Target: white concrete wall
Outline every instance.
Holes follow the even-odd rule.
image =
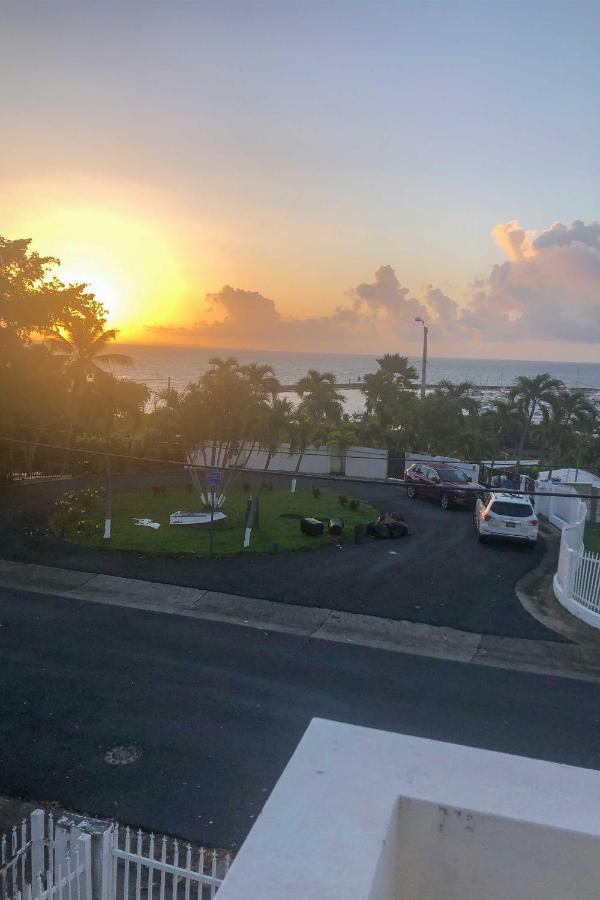
[[[336,447],[321,446],[317,447],[309,446],[302,456],[299,472],[303,474],[325,475],[332,474],[345,474],[349,476],[383,479],[387,478],[387,450],[383,449],[362,447],[350,447],[345,452],[345,469],[341,473],[335,463],[341,455]],[[270,458],[267,472],[295,472],[300,453],[290,453],[290,443],[282,443],[279,448]],[[268,451],[258,449],[250,451],[249,447],[240,456],[240,463],[246,462],[245,468],[254,471],[264,471],[268,458]],[[197,450],[189,456],[191,462],[204,466],[204,457],[201,450]],[[211,451],[207,447],[206,458],[210,465]],[[219,468],[218,459],[214,468]]]
[[[536,491],[542,491],[544,496],[536,495],[534,507],[536,512],[546,516],[553,525],[561,530],[577,520],[580,514],[580,502],[576,495],[577,491],[575,487],[564,484],[557,484],[543,480],[537,480],[535,487]],[[568,494],[572,496],[556,496],[556,494]]]
[[[347,449],[345,453],[345,474],[348,476],[383,479],[387,478],[388,453],[386,449],[382,449],[354,446]]]
[[[219,893],[219,900],[347,900],[586,900],[597,896],[600,877],[600,772],[332,722],[313,720],[239,853]]]

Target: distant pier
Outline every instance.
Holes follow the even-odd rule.
[[[478,385],[474,384],[473,392],[490,391],[505,391],[510,389],[513,385],[509,384],[491,385]],[[336,382],[335,387],[338,390],[362,390],[365,386],[365,382],[354,382],[350,383]],[[281,385],[278,390],[278,393],[298,393],[298,384],[291,385]],[[588,387],[576,387],[568,386],[566,390],[579,390],[591,393],[600,392],[600,388]],[[439,386],[439,384],[433,383],[426,385],[426,390],[433,390]],[[420,383],[412,386],[411,390],[420,391],[421,387]]]

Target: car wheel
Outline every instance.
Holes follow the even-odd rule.
[[[440,505],[443,510],[448,510],[451,504],[450,497],[446,492],[442,492],[440,499]]]
[[[478,539],[479,543],[483,544],[486,543],[487,539],[487,536],[482,534],[479,531],[478,534]]]
[[[415,486],[410,484],[407,488],[407,495],[408,499],[414,500],[417,496],[417,492]]]
[[[534,550],[536,546],[537,542],[537,538],[536,540],[528,540],[527,543],[528,547],[530,550]]]

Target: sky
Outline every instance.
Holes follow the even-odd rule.
[[[37,2],[0,3],[2,138],[0,142],[0,232],[9,238],[30,237],[35,250],[60,257],[62,280],[89,282],[126,341],[313,351],[417,353],[421,338],[420,315],[429,324],[431,352],[437,355],[600,362],[600,4],[539,2],[272,2]]]

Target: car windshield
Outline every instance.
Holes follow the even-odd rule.
[[[527,504],[496,501],[491,508],[491,510],[494,514],[503,516],[523,518],[533,515],[533,510],[531,506]]]
[[[448,482],[468,483],[469,479],[467,475],[460,470],[448,469],[438,469],[438,474],[443,481]]]

